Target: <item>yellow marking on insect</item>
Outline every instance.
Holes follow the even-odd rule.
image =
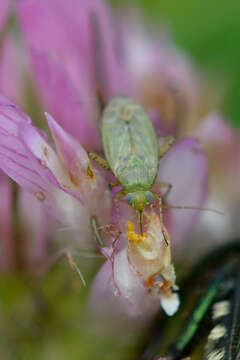
[[[147,234],[145,232],[141,235],[136,233],[135,231],[135,227],[133,223],[131,221],[127,221],[126,223],[127,231],[127,236],[128,240],[137,243],[144,243],[145,239],[146,241]]]

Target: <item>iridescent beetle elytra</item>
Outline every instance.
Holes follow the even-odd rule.
[[[155,196],[159,199],[160,216],[162,217],[161,197],[150,190],[154,184],[158,169],[158,161],[169,149],[176,139],[169,135],[163,145],[159,148],[156,134],[152,123],[148,115],[141,105],[128,96],[124,95],[120,95],[112,98],[108,105],[104,109],[102,116],[101,133],[106,160],[94,153],[89,153],[90,158],[106,169],[111,170],[117,179],[111,186],[122,186],[122,190],[117,193],[115,198],[117,211],[119,212],[118,200],[121,198],[128,201],[139,213],[141,233],[142,233],[142,213],[146,205],[151,204]],[[159,183],[156,185],[167,187],[167,192],[171,189],[171,184],[167,183]]]

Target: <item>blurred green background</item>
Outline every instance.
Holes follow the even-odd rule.
[[[237,0],[203,0],[199,1],[195,0],[167,1],[157,0],[138,0],[134,1],[124,1],[129,5],[137,6],[144,11],[147,18],[156,25],[163,22],[169,24],[172,31],[173,38],[193,59],[214,81],[216,79],[221,92],[223,92],[222,110],[227,117],[236,125],[240,128],[240,104],[239,100],[240,88],[240,2]],[[119,5],[125,3],[121,0],[109,0],[113,5],[117,4]]]

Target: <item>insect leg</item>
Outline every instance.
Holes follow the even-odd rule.
[[[106,160],[101,156],[93,152],[88,152],[88,155],[90,159],[94,161],[103,168],[107,170],[111,170],[110,166],[107,161],[108,160]]]
[[[165,200],[172,188],[172,184],[167,182],[158,182],[153,185],[155,185],[161,187],[167,187],[167,189],[164,195],[163,194],[163,199]]]
[[[166,140],[165,141],[162,145],[159,146],[159,159],[161,159],[169,150],[175,141],[176,139],[172,136],[171,135],[169,136],[161,137]]]
[[[96,242],[98,246],[103,247],[104,245],[101,235],[101,229],[98,223],[97,218],[96,216],[92,216],[90,220],[90,223],[92,230],[95,242]]]
[[[168,243],[167,236],[164,229],[163,218],[163,213],[162,208],[163,210],[162,204],[162,200],[161,196],[158,195],[160,194],[154,193],[154,196],[158,199],[159,205],[159,215],[160,223],[162,231],[163,236],[167,246],[168,246]]]
[[[86,286],[86,282],[81,271],[80,270],[78,266],[75,262],[72,255],[71,251],[68,249],[63,249],[59,251],[50,259],[48,266],[49,267],[50,267],[55,263],[60,260],[65,255],[71,268],[76,271],[80,278],[84,286]]]
[[[96,216],[92,216],[90,222],[93,234],[96,244],[97,242],[98,247],[102,248],[105,246],[102,237],[102,231],[107,231],[114,239],[112,243],[113,246],[115,243],[119,238],[121,234],[120,229],[116,234],[115,225],[113,224],[109,224],[101,226],[100,227]]]
[[[109,184],[110,188],[114,188],[113,187],[121,185],[119,181],[118,180],[113,182],[112,182]]]
[[[114,201],[116,209],[117,218],[119,227],[120,233],[122,233],[122,225],[120,213],[119,202],[119,198],[123,197],[125,194],[126,193],[122,190],[120,190],[115,196]]]

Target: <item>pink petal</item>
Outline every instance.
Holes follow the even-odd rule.
[[[131,75],[127,70],[123,63],[124,55],[124,49],[121,42],[121,34],[116,34],[114,25],[117,21],[116,17],[112,19],[108,8],[103,6],[103,2],[93,0],[95,1],[90,2],[86,9],[88,13],[89,23],[90,43],[91,47],[90,51],[94,60],[91,70],[95,72],[95,87],[100,86],[106,102],[111,96],[123,93],[130,95],[135,95],[135,84],[132,82]]]
[[[61,62],[56,58],[50,55],[41,53],[34,51],[32,54],[32,59],[38,87],[45,105],[49,112],[52,113],[62,127],[76,138],[84,147],[92,150],[101,148],[98,128],[94,122],[94,116],[90,116],[87,111],[87,107],[84,102],[85,97],[78,92],[71,78]],[[79,81],[81,82],[81,77],[79,77]]]
[[[176,47],[171,37],[168,26],[164,23],[156,29],[144,21],[136,10],[132,8],[127,8],[122,12],[121,27],[123,31],[123,41],[128,69],[136,82],[137,96],[145,107],[153,110],[158,114],[156,123],[160,130],[164,123],[173,130],[169,133],[179,132],[179,126],[178,122],[181,117],[180,113],[184,113],[184,127],[185,133],[190,133],[187,128],[191,126],[193,119],[199,118],[199,99],[201,98],[203,85],[202,80],[196,70],[191,61],[181,49]]]
[[[49,114],[46,114],[50,128],[56,143],[57,148],[65,168],[67,169],[71,184],[67,185],[79,194],[84,205],[88,209],[91,214],[97,216],[101,224],[108,224],[110,221],[110,217],[112,205],[112,201],[110,192],[108,189],[108,182],[104,174],[91,165],[86,152],[77,141],[62,128],[56,122]],[[98,207],[101,202],[101,208]]]
[[[232,128],[224,118],[216,113],[213,113],[208,115],[205,119],[204,118],[196,130],[196,134],[200,137],[203,147],[207,154],[209,160],[210,174],[210,194],[214,194],[219,198],[219,202],[224,202],[226,206],[228,204],[232,210],[237,204],[240,200],[239,191],[240,161],[240,146],[239,135],[236,130]]]
[[[198,228],[198,232],[199,236],[207,239],[212,238],[212,244],[220,243],[239,234],[239,223],[238,219],[240,204],[239,181],[240,173],[240,144],[238,132],[230,126],[230,124],[219,113],[211,113],[203,119],[196,130],[196,135],[200,137],[203,147],[207,154],[209,162],[209,193],[207,206],[220,210],[224,213],[224,217],[214,214],[203,213]],[[202,251],[208,244],[206,240],[205,244],[201,243]]]
[[[137,81],[141,81],[145,78],[149,77],[154,80],[154,75],[157,82],[153,84],[160,89],[160,85],[162,81],[168,86],[175,85],[177,89],[188,91],[190,96],[195,96],[196,86],[198,79],[196,75],[195,70],[192,64],[181,49],[176,47],[171,38],[168,27],[163,26],[156,32],[145,23],[138,12],[134,9],[127,9],[130,11],[125,11],[122,17],[122,27],[124,34],[124,45],[126,46],[127,62],[133,74]],[[194,90],[194,95],[190,92]]]
[[[89,221],[89,211],[82,206],[80,201],[71,196],[67,192],[62,190],[57,178],[58,177],[62,180],[64,173],[60,163],[53,150],[35,128],[29,124],[29,118],[22,114],[17,107],[10,105],[0,105],[1,120],[0,135],[0,167],[21,186],[28,191],[44,204],[59,220],[84,234],[90,236]],[[51,154],[50,158],[46,159],[46,155]],[[3,104],[7,99],[1,98]]]
[[[143,283],[143,279],[137,276],[128,259],[127,250],[126,248],[117,253],[114,259],[114,267],[113,274],[115,283],[120,292],[120,294],[125,300],[127,302],[131,305],[130,309],[135,312],[140,313],[144,312],[143,306],[141,310],[141,306],[143,305],[143,299],[147,294],[146,289]]]
[[[36,159],[30,156],[22,142],[17,137],[0,133],[0,165],[3,170],[11,177],[22,185],[27,186],[28,188],[33,194],[36,193],[42,194],[43,200],[45,200],[45,192],[48,193],[46,185],[39,175],[38,169],[38,165],[36,163]]]
[[[86,152],[80,144],[57,123],[50,114],[46,113],[46,117],[53,136],[56,143],[57,149],[63,161],[70,171],[75,171],[75,167],[76,163],[80,166],[79,170],[83,171],[87,171],[89,164],[89,159]]]
[[[127,327],[132,333],[139,329],[139,325],[141,326],[145,316],[139,313],[137,317],[133,306],[129,305],[122,297],[116,294],[114,296],[114,287],[112,281],[112,265],[110,261],[106,261],[102,266],[95,278],[93,282],[91,290],[90,303],[90,309],[94,314],[94,318],[97,323],[98,319],[101,323],[104,321],[104,324],[110,324],[110,326],[114,325],[114,329],[122,332],[121,330]],[[134,315],[134,321],[132,320]],[[132,316],[129,317],[130,313]],[[117,323],[117,328],[115,325]],[[112,332],[112,326],[111,329]]]
[[[9,100],[2,95],[0,93],[0,131],[2,134],[9,135],[15,135],[15,137],[18,133],[18,127],[19,123],[23,123],[30,124],[31,120],[28,116],[24,114],[20,108],[15,105]]]
[[[201,150],[198,139],[191,137],[181,140],[174,144],[164,157],[160,160],[158,174],[155,182],[167,182],[172,184],[172,188],[167,197],[167,205],[202,207],[206,197],[207,163],[205,153]],[[172,239],[174,245],[181,239],[196,221],[199,216],[199,210],[168,209],[167,211],[169,214],[170,222],[166,225]]]
[[[19,201],[20,219],[22,226],[22,230],[24,234],[24,245],[25,249],[24,253],[25,261],[29,267],[34,269],[34,265],[40,265],[47,260],[48,252],[48,241],[50,234],[50,220],[49,215],[46,211],[44,205],[35,198],[29,193],[21,189],[19,196]]]
[[[83,94],[85,88],[90,89],[90,93],[95,94],[100,85],[103,89],[103,93],[108,97],[116,93],[131,92],[129,81],[129,77],[123,69],[121,62],[123,56],[121,49],[121,41],[115,38],[115,34],[113,25],[116,20],[112,20],[110,15],[108,9],[102,1],[96,0],[90,0],[86,2],[73,0],[67,3],[63,0],[41,1],[42,2],[25,0],[18,4],[19,13],[24,34],[29,47],[54,54],[61,62],[67,70],[76,88]],[[49,109],[51,113],[55,114]]]
[[[66,188],[70,187],[70,180],[56,153],[46,140],[42,136],[38,129],[33,126],[26,124],[22,124],[18,127],[19,131],[19,136],[28,150],[31,155],[36,159],[38,163],[42,166],[41,173],[45,173],[44,176],[56,186],[61,186]]]
[[[107,312],[107,307],[111,306],[110,301],[114,302],[113,290],[112,279],[112,266],[111,261],[107,260],[102,266],[96,276],[92,287],[92,292],[91,296],[92,304],[93,308],[99,312]],[[101,301],[96,301],[96,299],[98,299]]]
[[[240,147],[238,137],[236,132],[219,113],[211,113],[203,119],[198,127],[195,132],[198,137],[200,137],[201,141],[206,144],[215,144],[219,143],[223,145],[228,144],[233,145],[237,143]]]
[[[24,86],[28,77],[29,67],[28,59],[25,50],[25,48],[21,45],[12,32],[8,32],[5,36],[1,46],[0,76],[0,91],[4,92],[5,95],[9,97],[16,102],[21,103],[24,101],[25,90],[26,90]]]
[[[49,52],[49,51],[54,52],[63,58],[67,56],[72,57],[80,54],[81,50],[86,47],[85,40],[87,36],[86,31],[86,21],[82,23],[81,22],[85,16],[83,13],[86,7],[92,1],[84,2],[80,2],[77,0],[71,0],[67,3],[63,0],[50,0],[52,1],[42,0],[41,2],[33,0],[23,0],[17,4],[18,11],[23,31],[26,39],[30,47]],[[82,34],[78,31],[82,29]]]
[[[110,316],[129,316],[137,318],[139,321],[150,317],[159,307],[159,302],[154,300],[152,297],[147,294],[146,290],[141,281],[131,267],[127,259],[127,253],[126,248],[117,254],[114,259],[114,267],[110,260],[106,261],[98,273],[93,284],[91,298],[92,306],[96,312],[102,313]]]
[[[43,169],[40,175],[44,175],[44,181],[48,180],[52,186],[51,192],[53,204],[59,212],[59,216],[57,218],[74,229],[81,233],[84,237],[89,239],[91,231],[89,225],[89,221],[91,214],[90,210],[91,206],[84,206],[81,194],[77,193],[73,188],[70,177],[63,165],[60,161],[55,152],[41,136],[39,132],[32,126],[22,125],[20,129],[20,133],[26,147],[27,147],[28,151],[41,165]],[[105,215],[105,210],[101,212]]]
[[[89,49],[89,35],[86,12],[85,10],[89,3],[81,2],[74,0],[70,0],[67,4],[64,0],[38,1],[26,0],[18,3],[18,11],[24,37],[29,48],[34,49],[34,52],[41,54],[47,54],[54,58],[56,64],[60,65],[69,78],[75,91],[79,92],[79,96],[91,104],[91,99],[89,99],[90,80],[89,67],[90,58]],[[56,114],[49,108],[48,110],[56,116]],[[69,122],[68,116],[65,122]]]

